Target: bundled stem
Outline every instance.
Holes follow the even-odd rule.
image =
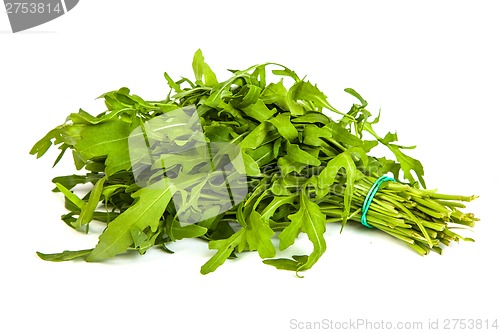
[[[463,237],[451,230],[455,227],[473,227],[476,221],[480,221],[472,213],[465,214],[458,209],[465,206],[460,202],[471,202],[476,196],[446,195],[428,190],[420,189],[402,184],[390,182],[378,191],[367,214],[367,220],[371,226],[403,241],[419,254],[423,255],[427,254],[432,250],[441,254],[441,247],[460,240],[474,241],[470,238]],[[361,208],[375,178],[371,177],[365,177],[355,184],[356,191],[351,206],[350,221],[361,222]],[[342,212],[343,208],[339,200],[328,199],[319,205],[327,216],[327,222],[342,222]],[[328,203],[333,201],[333,205]]]

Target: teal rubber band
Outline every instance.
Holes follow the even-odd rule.
[[[380,187],[384,182],[391,181],[397,181],[393,178],[385,175],[380,177],[374,182],[374,183],[370,189],[366,197],[365,198],[362,208],[361,222],[364,226],[369,228],[373,228],[374,227],[367,223],[367,213],[371,204],[372,201]]]

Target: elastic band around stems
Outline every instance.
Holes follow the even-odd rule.
[[[374,227],[367,223],[367,213],[371,204],[372,201],[378,190],[382,184],[383,183],[389,181],[397,181],[393,178],[385,175],[383,175],[376,180],[370,189],[366,197],[365,198],[362,208],[361,222],[364,226],[369,228],[373,228]]]

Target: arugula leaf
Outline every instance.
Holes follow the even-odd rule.
[[[285,270],[294,271],[298,272],[299,271],[299,267],[303,265],[307,262],[309,256],[305,255],[296,255],[292,256],[293,259],[284,258],[272,259],[267,259],[262,262],[264,263],[273,266],[278,269]],[[298,275],[297,275],[299,277],[303,277]]]
[[[258,102],[262,89],[257,85],[247,83],[233,96],[231,100],[231,104],[238,108],[242,109],[247,107]]]
[[[421,162],[403,153],[398,145],[388,144],[387,146],[394,154],[396,158],[400,164],[400,166],[404,173],[405,178],[409,180],[413,184],[417,183],[411,172],[412,170],[415,172],[420,183],[425,189],[427,187],[423,178],[424,172]]]
[[[41,139],[34,145],[30,151],[30,154],[35,155],[37,159],[43,156],[53,144],[52,140],[60,136],[62,131],[61,132],[61,127],[58,127],[50,131]]]
[[[246,249],[251,250],[257,250],[261,258],[273,257],[275,254],[275,249],[271,241],[271,237],[274,235],[274,231],[264,221],[259,213],[253,210],[250,214],[247,225],[235,233],[230,237],[226,239],[211,241],[209,243],[209,249],[214,249],[218,250],[214,256],[202,266],[201,271],[202,274],[206,274],[212,272],[218,267],[224,263],[227,258],[236,250],[240,253]]]
[[[393,133],[389,133],[383,138],[377,135],[373,129],[371,123],[365,124],[365,129],[376,138],[380,142],[390,149],[393,153],[399,163],[399,165],[403,171],[405,178],[412,184],[418,185],[411,171],[414,171],[421,185],[426,189],[426,185],[423,177],[424,175],[424,170],[421,162],[403,153],[400,149],[411,149],[416,148],[413,146],[409,147],[405,147],[391,143],[398,140],[397,134]],[[396,178],[399,175],[395,174]]]
[[[266,139],[272,125],[266,122],[260,124],[256,127],[239,143],[239,148],[243,149],[247,148],[254,149],[262,145]]]
[[[182,227],[179,223],[179,225],[174,225],[172,229],[173,236],[175,240],[180,240],[186,238],[195,238],[203,236],[207,232],[207,228],[198,225],[192,224],[188,224]]]
[[[299,230],[305,231],[309,239],[313,244],[314,248],[312,253],[308,257],[307,261],[301,264],[296,271],[308,269],[319,259],[326,249],[326,243],[323,235],[326,230],[326,215],[322,213],[318,205],[307,198],[307,192],[303,189],[300,195],[300,207],[297,213],[290,215],[289,218],[291,221],[290,225],[283,230],[278,237],[280,240],[279,249],[284,250],[293,244],[298,235]]]
[[[298,137],[298,132],[295,126],[291,123],[289,114],[288,116],[282,113],[280,113],[275,117],[269,120],[269,121],[285,139],[291,142],[292,141]]]
[[[129,230],[133,240],[133,247],[138,250],[141,255],[145,254],[147,250],[151,247],[155,245],[156,239],[158,236],[158,234],[153,232],[150,230],[141,230],[135,227],[133,227]]]
[[[247,226],[245,228],[245,239],[249,250],[257,250],[261,258],[275,257],[276,252],[274,246],[271,241],[271,238],[274,234],[274,232],[265,221],[260,214],[256,211],[251,211]]]
[[[275,108],[271,109],[269,109],[263,101],[259,99],[254,103],[242,108],[241,110],[247,115],[255,119],[260,122],[263,122],[267,120],[273,116],[277,111]]]
[[[267,165],[269,163],[273,162],[277,154],[272,143],[268,143],[270,144],[263,145],[251,151],[247,151],[248,156],[260,167],[261,166]],[[260,174],[260,169],[259,172],[256,176]],[[253,175],[249,173],[248,175]]]
[[[167,80],[168,84],[171,88],[172,89],[177,93],[183,92],[179,84],[176,82],[165,72],[164,75],[165,79]]]
[[[332,120],[322,113],[318,112],[315,112],[311,111],[304,115],[296,117],[292,119],[291,118],[292,123],[320,124],[326,125],[332,123]]]
[[[61,184],[57,183],[55,184],[56,188],[65,195],[65,197],[81,210],[82,209],[86,206],[86,202],[78,197],[78,196],[69,190]]]
[[[310,102],[316,106],[316,108],[310,111],[321,111],[322,108],[325,108],[329,110],[342,115],[348,116],[334,108],[327,100],[326,95],[322,92],[314,85],[307,81],[298,81],[290,88],[289,93],[287,97],[288,103],[294,106],[290,108],[292,115],[300,115],[304,114],[303,110],[297,102],[298,100]]]
[[[322,127],[321,128],[315,125],[306,125],[305,127],[304,125],[303,136],[303,143],[307,145],[316,146],[321,146],[324,142],[322,138],[330,138],[332,135],[331,131],[328,128]]]
[[[106,180],[106,176],[97,181],[90,193],[88,201],[84,203],[81,208],[81,213],[78,218],[73,224],[74,228],[77,229],[87,224],[92,220],[94,212],[99,204],[104,183]]]
[[[324,170],[320,174],[318,178],[318,184],[320,188],[326,188],[332,186],[337,180],[337,176],[342,168],[345,170],[345,190],[343,194],[344,209],[342,215],[342,230],[346,223],[351,209],[351,204],[354,191],[354,185],[356,180],[361,177],[351,154],[355,153],[359,154],[360,159],[363,161],[363,165],[367,165],[367,157],[363,150],[358,148],[351,148],[351,149],[341,154],[330,160]]]
[[[306,113],[304,109],[304,105],[303,105],[298,101],[297,90],[300,90],[300,86],[303,81],[299,81],[290,88],[287,93],[286,97],[287,109],[289,109],[293,117],[294,116],[298,116],[303,115]]]
[[[85,249],[87,250],[69,251],[64,251],[60,253],[49,254],[45,254],[40,252],[36,252],[37,255],[42,259],[48,261],[52,261],[56,262],[73,260],[77,258],[84,258],[93,250],[91,249]]]
[[[306,233],[309,239],[313,244],[314,248],[312,252],[305,263],[299,266],[298,270],[306,270],[313,266],[319,259],[326,250],[326,242],[323,235],[326,230],[326,215],[321,212],[321,210],[317,204],[309,200],[306,196],[305,191],[303,191],[300,198],[301,200],[299,212],[288,217],[293,221],[300,218],[302,221],[301,229]]]
[[[292,159],[290,156],[286,155],[287,156],[283,156],[278,159],[277,164],[280,170],[282,177],[294,172],[299,173],[300,173],[307,167],[307,163],[299,161],[296,160],[298,159]]]
[[[270,83],[262,92],[260,97],[264,104],[273,104],[277,106],[282,110],[286,111],[290,111],[289,106],[287,100],[287,96],[288,92],[284,85],[282,80],[277,83]]]
[[[215,86],[218,82],[216,77],[214,73],[211,69],[208,64],[205,63],[202,52],[199,48],[195,53],[192,64],[193,70],[195,75],[196,83],[200,85],[203,85],[202,79],[204,79],[204,84],[207,86],[211,87]]]
[[[313,166],[317,166],[321,165],[321,161],[310,153],[300,148],[299,146],[300,145],[287,143],[287,149],[288,157],[293,160],[300,163],[308,164]]]
[[[70,190],[74,188],[76,185],[80,184],[84,184],[90,182],[94,183],[100,179],[103,178],[99,175],[94,173],[89,173],[86,175],[77,175],[59,176],[52,179],[53,184],[54,183],[58,183],[62,185],[66,188]],[[57,192],[59,191],[56,187],[53,191]]]
[[[87,161],[96,158],[106,157],[106,174],[108,177],[119,171],[129,169],[131,165],[130,161],[128,143],[128,138],[131,131],[129,124],[122,121],[111,121],[86,127],[81,131],[81,138],[75,146],[81,156]]]
[[[226,239],[217,240],[209,242],[209,249],[218,250],[216,254],[209,259],[200,269],[201,274],[207,274],[216,270],[219,266],[223,264],[226,260],[233,252],[244,238],[245,229],[241,229],[236,232],[230,237]]]
[[[277,209],[286,204],[293,205],[296,199],[295,196],[291,195],[288,195],[284,196],[275,196],[271,202],[262,210],[262,216],[261,214],[262,219],[269,220],[270,220],[276,211]]]
[[[350,94],[358,99],[361,103],[360,107],[363,108],[365,108],[368,104],[366,100],[357,92],[353,89],[351,88],[348,88],[344,89],[344,91]]]
[[[131,196],[137,200],[133,205],[111,222],[103,233],[99,238],[99,242],[95,248],[86,259],[88,261],[100,261],[114,256],[128,249],[133,243],[133,239],[131,233],[131,229],[134,228],[142,231],[148,227],[153,231],[156,231],[159,225],[159,221],[172,197],[171,186],[166,180],[162,180],[147,187],[142,188]]]

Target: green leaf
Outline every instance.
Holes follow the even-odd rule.
[[[230,237],[226,239],[217,240],[209,242],[209,249],[213,249],[218,251],[201,267],[200,273],[205,275],[216,270],[219,266],[223,264],[226,260],[233,252],[244,238],[245,229],[242,228]]]
[[[257,250],[261,258],[275,257],[276,252],[274,246],[271,241],[271,238],[274,234],[274,232],[265,221],[258,212],[254,210],[250,214],[249,220],[247,225],[245,229],[245,238],[248,245],[249,250]]]
[[[331,134],[331,138],[336,141],[343,144],[348,147],[362,147],[364,142],[363,140],[352,134],[346,129],[342,127],[339,123],[331,122],[325,126],[330,130]]]
[[[306,113],[304,109],[304,106],[299,103],[298,101],[297,90],[300,90],[300,84],[304,81],[300,81],[296,83],[288,90],[286,97],[287,109],[289,109],[293,117],[294,116],[298,116],[303,115]]]
[[[278,269],[283,270],[294,271],[298,271],[299,267],[303,264],[302,263],[291,259],[285,258],[279,258],[275,259],[267,259],[263,260],[263,263],[273,266]]]
[[[319,259],[326,249],[326,243],[323,235],[326,230],[326,215],[322,213],[320,207],[309,199],[305,190],[302,190],[300,196],[300,208],[296,213],[289,216],[291,223],[282,231],[278,237],[280,240],[280,250],[284,250],[293,244],[298,235],[299,229],[306,233],[313,246],[313,251],[309,256],[306,262],[300,265],[296,270],[305,270],[310,268]]]
[[[283,178],[282,178],[273,182],[270,189],[272,194],[278,197],[279,196],[292,196],[292,192],[283,184]],[[287,175],[283,173],[283,175],[285,175],[286,176]],[[264,215],[264,210],[263,213]]]
[[[53,164],[53,168],[54,167],[59,163],[66,151],[69,147],[69,145],[65,144],[61,144],[58,149],[62,150],[56,159]]]
[[[274,104],[284,111],[290,111],[287,102],[287,90],[284,86],[282,81],[276,83],[270,83],[263,91],[260,97],[263,102],[268,105],[270,104]]]
[[[391,143],[398,140],[397,133],[387,133],[384,139],[377,135],[372,126],[372,123],[366,123],[364,129],[371,134],[380,142],[386,146],[392,151],[396,158],[399,163],[399,165],[403,171],[405,178],[413,184],[417,184],[416,180],[410,171],[414,171],[421,185],[426,189],[426,185],[423,177],[424,175],[424,170],[421,162],[407,155],[400,150],[403,149],[411,149],[416,148],[413,146],[405,147]],[[398,169],[394,165],[390,168],[393,170]],[[398,177],[397,173],[394,173],[395,177]]]
[[[153,247],[159,234],[155,233],[150,230],[144,231],[134,227],[130,231],[133,241],[133,247],[138,250],[141,255],[145,254],[149,248]]]
[[[277,110],[274,107],[271,111],[263,101],[259,99],[254,103],[247,106],[241,109],[246,115],[255,119],[260,122],[264,122],[270,118],[275,114]]]
[[[46,261],[50,261],[57,262],[73,260],[77,258],[83,258],[87,256],[88,254],[92,252],[92,249],[85,249],[87,250],[69,251],[64,251],[60,253],[49,254],[45,254],[40,252],[36,252],[37,255],[42,259]]]
[[[139,248],[147,241],[148,237],[148,235],[140,229],[135,227],[133,227],[130,229],[130,233],[132,237],[133,241],[133,247],[138,248]]]
[[[126,106],[129,106],[136,107],[139,103],[130,96],[130,90],[127,88],[122,88],[116,92],[115,93],[115,98],[121,103]]]
[[[398,137],[396,133],[389,133],[391,132],[387,133],[385,137],[384,138],[380,140],[384,145],[387,145],[392,142],[398,141]]]
[[[204,84],[209,87],[213,87],[218,83],[215,75],[207,63],[205,63],[202,52],[199,48],[195,53],[192,65],[195,76],[196,82],[199,85],[203,85],[202,79],[204,79]]]
[[[205,63],[203,67],[204,73],[205,85],[211,87],[215,86],[218,82],[215,74],[211,69],[208,64]]]
[[[257,176],[261,174],[259,165],[252,157],[247,154],[243,152],[242,151],[242,155],[245,167],[245,171],[241,170],[237,171],[242,174],[244,171],[249,176]]]
[[[318,107],[322,107],[329,108],[332,106],[327,102],[327,98],[325,94],[320,91],[317,86],[313,85],[308,81],[299,81],[294,84],[294,90],[293,99],[296,100],[313,101]]]
[[[302,123],[315,124],[313,123],[321,124],[325,125],[334,122],[328,117],[320,112],[315,112],[311,111],[304,115],[296,117],[292,119],[292,123]]]
[[[214,122],[213,122],[208,126],[204,126],[203,129],[206,138],[211,142],[229,142],[233,140],[237,135],[233,129],[224,125]]]
[[[255,70],[252,74],[252,76],[259,80],[259,84],[262,89],[264,89],[266,86],[266,68],[265,70],[266,65],[258,65]]]
[[[54,183],[58,183],[62,185],[66,188],[70,190],[74,188],[76,185],[80,184],[84,184],[90,182],[94,182],[98,181],[101,177],[101,176],[96,174],[90,173],[86,174],[88,175],[75,175],[61,176],[53,178],[52,181]],[[59,191],[56,187],[53,192],[57,192]]]
[[[305,191],[303,191],[301,195],[301,209],[304,204],[305,208],[301,215],[299,209],[298,215],[291,215],[289,219],[298,218],[304,219],[303,220],[301,228],[307,235],[309,239],[313,244],[313,251],[309,256],[307,262],[301,265],[297,270],[305,270],[311,268],[319,259],[326,250],[326,242],[323,235],[326,230],[326,215],[322,213],[318,205],[306,198]]]
[[[361,103],[361,108],[365,108],[368,104],[361,96],[361,95],[354,90],[355,89],[349,88],[345,88],[344,91],[350,94],[358,99]]]
[[[332,136],[331,132],[328,128],[324,127],[321,128],[315,125],[306,125],[305,127],[304,125],[303,139],[303,143],[308,145],[315,146],[321,146],[323,142],[322,138],[328,138]]]
[[[201,83],[202,82],[203,74],[203,70],[204,58],[201,49],[198,49],[195,53],[193,59],[192,66],[196,81]]]
[[[327,166],[323,169],[318,178],[318,187],[324,188],[332,186],[337,180],[337,176],[342,168],[346,172],[345,190],[343,194],[344,202],[344,210],[342,215],[343,219],[342,224],[342,229],[345,225],[351,208],[351,203],[354,191],[354,183],[360,176],[355,163],[351,155],[353,153],[357,153],[363,162],[363,165],[366,165],[368,161],[365,152],[359,148],[351,148],[351,149],[340,154],[328,162]]]
[[[262,210],[262,219],[268,220],[272,218],[277,209],[284,205],[288,204],[290,205],[294,204],[296,196],[292,196],[286,195],[288,196],[275,196],[271,202]],[[275,183],[272,184],[276,184],[276,181]]]
[[[290,116],[282,113],[280,113],[275,117],[269,120],[269,121],[287,141],[292,141],[298,137],[298,132],[295,126],[291,123],[290,118]]]
[[[280,241],[279,246],[279,250],[282,251],[293,245],[301,229],[303,221],[301,219],[303,216],[305,210],[307,209],[303,203],[303,199],[301,194],[300,199],[300,208],[297,213],[296,213],[287,217],[291,220],[289,225],[278,235]]]
[[[63,193],[65,197],[81,210],[85,207],[86,203],[82,200],[76,195],[61,184],[57,183],[56,182],[56,187],[59,191]]]
[[[58,136],[60,135],[60,128],[56,128],[50,131],[31,148],[30,153],[32,155],[36,155],[36,159],[41,157],[45,154],[52,145],[52,140]]]
[[[307,164],[296,160],[291,158],[290,156],[286,155],[287,156],[280,157],[277,162],[277,164],[280,169],[281,175],[285,176],[293,172],[300,173],[306,166],[307,168]]]
[[[177,93],[183,92],[179,84],[177,83],[176,83],[165,71],[164,76],[167,81],[169,86]]]
[[[92,221],[94,212],[99,204],[101,195],[103,188],[104,182],[106,181],[106,177],[103,177],[97,181],[90,193],[89,199],[81,208],[81,213],[78,218],[73,224],[74,228],[77,229],[87,224]]]
[[[303,150],[296,144],[292,144],[288,143],[287,145],[287,149],[288,157],[293,160],[300,163],[308,164],[313,166],[317,166],[321,165],[321,163],[319,159],[308,152],[304,150]]]
[[[128,185],[122,184],[118,184],[114,185],[106,186],[102,191],[102,195],[105,201],[105,202],[109,201],[110,197],[114,194],[116,190],[121,189],[127,189],[131,186]]]
[[[94,125],[86,126],[81,133],[81,138],[75,147],[79,153],[84,159],[88,160],[102,157],[106,157],[106,174],[108,177],[119,171],[129,169],[131,165],[130,161],[128,145],[128,137],[130,133],[130,125],[122,121],[110,121]]]
[[[52,145],[59,145],[64,143],[65,145],[70,147],[74,145],[80,137],[80,132],[84,126],[80,125],[69,125],[68,124],[58,126],[50,131],[31,148],[30,153],[32,155],[36,155],[37,158],[39,158],[45,154]],[[57,159],[60,159],[61,155],[55,160],[57,165]]]
[[[206,163],[209,159],[208,153],[206,148],[202,146],[199,146],[194,149],[187,150],[180,153],[176,153],[162,154],[159,158],[155,159],[151,167],[154,170],[168,170],[175,166],[179,166],[182,171],[186,173],[191,172],[194,167],[198,165]]]
[[[175,240],[180,240],[186,238],[194,238],[203,236],[207,232],[207,228],[194,224],[189,224],[184,226],[178,225],[174,225],[172,229],[173,237],[174,235]]]
[[[140,189],[131,196],[137,200],[133,205],[111,222],[103,233],[99,238],[99,242],[91,254],[87,257],[86,261],[99,261],[113,257],[118,254],[127,250],[133,243],[133,239],[130,231],[134,228],[139,230],[143,230],[148,227],[154,232],[158,227],[160,218],[163,214],[172,196],[170,186],[166,180],[163,180],[146,187]]]
[[[272,70],[272,73],[279,76],[285,76],[290,77],[296,81],[300,80],[299,79],[297,75],[294,71],[290,69],[285,67],[286,66],[278,65],[283,68],[282,69],[278,69]]]
[[[276,152],[274,148],[273,143],[268,143],[250,151],[247,151],[248,156],[252,158],[257,164],[260,168],[268,164],[273,162],[276,156]],[[259,169],[259,173],[260,175],[260,171]]]
[[[300,266],[306,263],[309,257],[310,256],[304,255],[296,255],[292,256],[293,259],[284,258],[270,259],[263,260],[263,263],[273,266],[276,268],[281,270],[298,271]]]
[[[389,172],[393,174],[394,178],[399,181],[398,174],[399,176],[401,168],[400,164],[392,160],[383,157],[381,158],[372,158],[374,166],[371,169],[369,165],[368,169],[371,170],[378,170],[377,174],[385,174]]]
[[[272,125],[266,122],[260,124],[251,131],[239,144],[240,148],[243,149],[247,148],[251,149],[255,149],[263,144],[269,132],[272,127]]]
[[[287,96],[287,100],[290,106],[290,110],[294,116],[304,114],[303,108],[296,102],[300,100],[306,102],[313,102],[314,104],[319,110],[312,110],[315,111],[321,111],[322,107],[342,115],[346,115],[344,113],[340,112],[333,107],[327,100],[326,95],[322,92],[314,85],[307,81],[298,81],[291,87]]]
[[[404,173],[404,177],[413,184],[417,183],[411,172],[413,170],[417,176],[420,183],[425,189],[427,187],[423,178],[424,172],[421,162],[403,153],[398,145],[388,144],[387,146],[394,154],[396,158],[400,165],[400,166]]]
[[[87,160],[84,159],[84,158],[78,151],[74,150],[72,151],[73,159],[74,163],[77,170],[80,170],[86,166]]]
[[[259,86],[251,84],[245,84],[231,100],[231,104],[238,108],[243,109],[259,101],[259,97],[262,90]]]
[[[75,124],[95,124],[99,122],[98,118],[93,116],[87,112],[82,109],[80,109],[78,113],[71,113],[69,117],[68,118]]]

